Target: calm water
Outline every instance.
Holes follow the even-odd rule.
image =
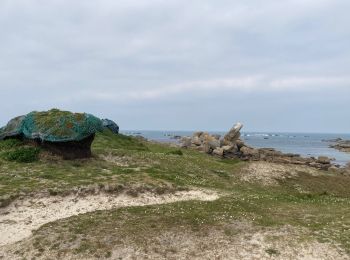
[[[314,134],[306,133],[308,134],[296,133],[256,133],[242,132],[242,139],[250,146],[258,148],[274,148],[277,150],[287,153],[293,153],[302,155],[304,157],[310,157],[327,156],[331,158],[335,158],[335,163],[342,165],[344,165],[350,162],[350,153],[344,153],[331,148],[329,148],[329,142],[324,142],[321,140],[326,140],[340,138],[350,140],[350,134]],[[179,141],[172,137],[176,135],[181,136],[191,136],[194,132],[184,131],[121,131],[125,134],[134,135],[140,135],[148,139],[163,142],[176,142]],[[210,132],[223,135],[225,132]]]

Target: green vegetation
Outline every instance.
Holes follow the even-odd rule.
[[[6,161],[4,157],[0,156],[0,197],[10,195],[15,197],[19,194],[48,190],[58,193],[64,193],[77,186],[86,186],[92,184],[102,186],[108,184],[129,186],[140,185],[156,188],[158,187],[183,188],[194,186],[211,188],[230,187],[233,182],[233,177],[228,181],[220,176],[217,171],[229,174],[239,168],[242,163],[236,162],[229,164],[223,160],[215,158],[190,150],[181,150],[183,155],[179,156],[179,149],[170,147],[166,145],[145,142],[136,138],[122,135],[115,135],[106,129],[103,133],[98,133],[92,147],[94,156],[90,159],[70,160],[62,160],[48,156],[43,152],[42,159],[29,165]],[[14,141],[0,141],[0,146],[7,147]],[[12,145],[19,145],[16,141]],[[0,153],[7,153],[4,149]]]
[[[39,157],[40,149],[36,147],[27,146],[25,145],[20,141],[16,139],[6,139],[8,140],[1,141],[0,144],[0,157],[4,159],[4,160],[11,161],[19,163],[29,163],[33,162],[38,161]]]
[[[96,154],[97,153],[104,153],[109,152],[115,150],[128,152],[126,151],[149,151],[149,149],[145,142],[143,142],[134,137],[127,136],[119,134],[120,135],[116,135],[109,130],[107,129],[102,133],[98,133],[96,137],[96,139],[93,144],[93,148]]]
[[[279,254],[278,250],[271,248],[267,249],[266,251],[270,256],[279,255]]]
[[[0,151],[2,151],[14,148],[18,146],[22,145],[22,142],[17,139],[7,139],[3,141],[0,141]]]
[[[19,147],[17,148],[3,153],[2,155],[5,160],[12,161],[20,163],[29,163],[37,161],[40,152],[40,148],[32,147]]]
[[[102,133],[98,133],[93,144],[93,158],[81,160],[64,161],[47,156],[28,165],[0,159],[0,194],[5,205],[19,194],[26,194],[46,190],[53,195],[66,192],[77,186],[97,185],[101,187],[112,186],[114,191],[126,190],[138,186],[163,192],[169,190],[189,188],[193,187],[210,189],[218,191],[223,195],[219,200],[207,202],[191,201],[142,207],[130,207],[106,211],[100,211],[64,219],[44,226],[34,233],[34,246],[40,254],[48,250],[56,252],[58,256],[68,251],[81,255],[93,255],[97,257],[110,257],[113,246],[123,243],[133,243],[143,248],[155,243],[155,238],[166,231],[190,231],[201,235],[205,232],[213,229],[222,231],[229,237],[239,236],[242,230],[234,229],[236,221],[246,221],[260,228],[276,228],[288,225],[302,231],[299,236],[300,240],[316,239],[321,242],[337,243],[350,254],[350,178],[339,174],[332,174],[314,170],[317,175],[302,170],[296,175],[278,180],[279,185],[265,186],[259,182],[246,182],[241,179],[249,163],[213,157],[191,150],[173,148],[167,145],[146,142],[137,138],[113,134],[107,130]],[[7,140],[0,143],[0,150],[16,149],[18,143]],[[266,248],[266,253],[273,257],[280,253],[276,248]]]
[[[49,138],[59,139],[62,138],[75,138],[81,139],[86,137],[93,133],[102,129],[101,121],[97,118],[93,116],[87,114],[81,113],[74,113],[67,111],[61,111],[57,109],[53,109],[43,112],[33,112],[27,115],[26,120],[33,128],[33,130],[39,131],[45,133],[49,133],[50,137],[45,137],[46,139]]]
[[[173,150],[175,151],[171,151],[166,154],[170,154],[182,156],[183,154],[184,153],[180,150]]]

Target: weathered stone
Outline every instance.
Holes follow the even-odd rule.
[[[244,156],[251,157],[258,157],[259,155],[259,151],[260,150],[249,147],[245,146],[241,148],[240,151]]]
[[[319,156],[317,160],[318,163],[325,164],[329,164],[331,163],[331,159],[325,156]]]
[[[233,145],[233,143],[224,139],[220,139],[220,147],[225,146]]]
[[[206,133],[207,134],[203,134],[200,138],[202,142],[205,142],[218,141],[215,137],[210,135]]]
[[[222,148],[217,148],[213,150],[213,154],[217,155],[222,157],[224,154],[224,149]]]
[[[345,140],[339,139],[341,140],[334,140],[336,141],[335,144],[330,145],[330,147],[338,150],[344,152],[350,152],[350,140]]]
[[[185,136],[181,138],[181,143],[180,141],[181,145],[180,146],[184,148],[186,148],[190,147],[192,143],[191,141],[191,137],[189,137]]]
[[[206,143],[201,146],[202,147],[204,152],[210,154],[212,153],[213,149],[213,147],[212,149],[208,143]]]
[[[199,137],[201,141],[201,142],[208,141],[215,138],[211,137],[209,133],[205,132],[203,132],[203,134],[199,136]]]
[[[221,147],[223,149],[225,153],[230,153],[235,152],[239,149],[236,148],[238,147],[234,145],[230,145]]]
[[[103,127],[104,127],[112,131],[113,133],[118,134],[119,132],[119,127],[113,120],[107,119],[102,119],[102,121]]]
[[[273,161],[277,163],[289,164],[293,164],[292,163],[291,159],[287,157],[288,158],[281,157],[277,157],[279,158],[274,158],[274,159]],[[259,158],[264,159],[266,158],[262,158],[262,156]]]
[[[220,147],[220,141],[219,141],[215,139],[215,140],[210,141],[206,144],[208,144],[210,148],[215,149],[219,147]]]
[[[240,139],[239,138],[236,142],[236,144],[238,148],[239,150],[240,148],[245,146],[244,142]]]
[[[229,141],[234,143],[235,142],[240,138],[240,131],[243,127],[244,126],[240,123],[238,123],[224,136],[224,140]]]
[[[189,137],[182,137],[181,140],[181,147],[186,148],[190,147],[191,145],[191,138]]]
[[[192,143],[193,144],[197,146],[200,146],[202,143],[199,137],[198,136],[194,136],[191,141]]]

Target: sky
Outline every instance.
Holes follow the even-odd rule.
[[[121,129],[160,130],[193,130],[226,131],[237,121],[243,122],[245,131],[350,133],[350,28],[350,0],[215,0],[76,0],[0,0],[0,125],[6,124],[11,118],[34,110],[39,111],[52,108],[91,113],[102,118],[109,118],[117,122]]]

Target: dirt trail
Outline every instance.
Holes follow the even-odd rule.
[[[16,202],[5,208],[0,209],[0,246],[8,245],[24,239],[30,236],[33,230],[37,229],[43,225],[58,220],[76,215],[99,210],[106,210],[123,207],[162,204],[188,200],[199,200],[208,201],[215,200],[219,197],[216,192],[204,190],[193,190],[191,191],[182,191],[171,194],[159,195],[151,193],[146,193],[142,194],[137,197],[132,197],[124,194],[118,195],[105,194],[91,195],[84,197],[71,196],[63,197],[53,197],[28,199]]]

